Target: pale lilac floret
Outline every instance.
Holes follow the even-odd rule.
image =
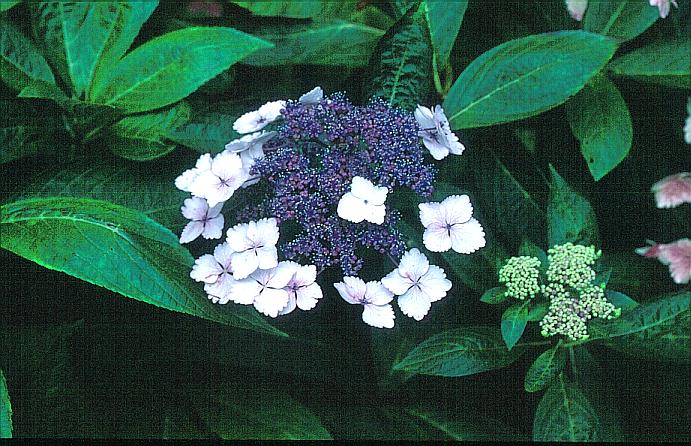
[[[234,302],[247,305],[252,304],[261,313],[274,318],[278,316],[280,311],[288,305],[289,295],[285,288],[289,283],[295,272],[295,266],[290,262],[281,262],[274,268],[254,271],[249,277],[235,282],[229,297]]]
[[[440,105],[435,106],[434,111],[419,104],[414,113],[415,118],[420,127],[419,136],[423,138],[423,143],[434,159],[440,160],[451,154],[461,155],[465,148],[463,144],[459,142],[458,137],[451,131],[448,119],[445,115],[443,109]]]
[[[386,213],[384,204],[389,190],[385,187],[375,186],[372,182],[362,177],[356,176],[352,180],[350,192],[345,193],[338,202],[337,213],[341,218],[355,223],[359,223],[365,220],[372,223],[379,224],[384,223]]]
[[[285,288],[288,294],[288,303],[278,314],[283,315],[293,312],[295,308],[299,308],[304,311],[308,311],[315,307],[318,302],[323,296],[320,286],[316,283],[317,271],[315,265],[300,265],[296,262],[288,261],[283,263],[289,264],[295,269],[292,277]]]
[[[260,179],[259,175],[250,175],[250,171],[257,160],[264,158],[265,155],[263,149],[264,143],[268,141],[277,134],[273,131],[269,132],[261,131],[244,136],[225,145],[225,151],[236,153],[240,156],[242,166],[247,178],[241,187],[246,187],[257,183]]]
[[[673,208],[685,203],[691,203],[691,172],[682,172],[665,177],[657,182],[650,188],[654,194],[657,208]]]
[[[393,294],[378,281],[372,281],[365,283],[362,279],[355,277],[345,276],[342,282],[335,283],[334,286],[345,301],[351,304],[359,304],[364,306],[362,317],[363,321],[369,325],[378,328],[393,328],[395,316],[391,302],[393,298]]]
[[[429,263],[428,258],[415,248],[404,254],[397,268],[382,279],[382,284],[395,295],[399,296],[398,304],[404,314],[419,321],[428,313],[431,307],[431,303],[440,300],[446,296],[447,292],[451,289],[452,283],[447,279],[443,269]]]
[[[225,304],[229,301],[229,294],[235,281],[232,275],[232,261],[231,257],[233,252],[227,243],[221,243],[215,249],[213,255],[209,254],[204,255],[197,259],[189,276],[196,281],[205,283],[204,288],[210,298],[214,303]]]
[[[472,218],[473,208],[467,195],[453,195],[448,197],[440,203],[432,202],[419,204],[420,219],[425,229],[423,236],[423,241],[426,248],[434,252],[444,252],[450,249],[462,254],[472,253],[485,246],[485,235],[482,226],[476,219]]]
[[[243,168],[241,159],[236,153],[226,152],[221,152],[212,159],[210,169],[202,172],[193,180],[190,186],[190,191],[193,196],[204,198],[208,201],[209,206],[215,206],[219,203],[227,201],[244,182],[247,178],[247,174]]]
[[[211,154],[206,153],[200,156],[196,163],[195,167],[184,172],[175,179],[175,184],[178,189],[186,192],[190,192],[190,187],[196,178],[202,173],[209,170],[211,168],[212,160]]]
[[[235,225],[227,231],[227,239],[230,247],[235,251],[232,256],[234,266],[234,279],[243,279],[258,269],[264,270],[276,267],[278,263],[276,244],[280,235],[276,218],[265,218],[257,221],[252,221]]]
[[[659,244],[652,242],[652,246],[636,249],[637,253],[646,257],[656,258],[663,264],[669,266],[670,274],[676,284],[688,284],[691,278],[691,240],[684,238],[668,244]]]
[[[184,200],[184,204],[181,209],[183,216],[191,221],[185,226],[180,237],[180,243],[188,243],[194,240],[201,235],[204,239],[217,239],[221,237],[223,231],[224,217],[221,212],[224,203],[220,203],[213,207],[209,207],[208,203],[203,198],[193,197]]]
[[[652,6],[656,6],[659,10],[659,14],[662,19],[666,18],[670,11],[670,4],[678,8],[678,6],[675,0],[649,0],[649,4]]]
[[[566,6],[570,16],[577,21],[581,21],[583,18],[586,10],[588,6],[588,0],[566,0]]]
[[[275,121],[281,115],[281,111],[285,106],[286,102],[282,100],[269,102],[261,106],[258,110],[246,113],[239,117],[233,124],[233,129],[240,134],[250,133],[258,131]]]

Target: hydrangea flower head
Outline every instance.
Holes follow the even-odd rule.
[[[499,281],[507,287],[506,295],[522,300],[533,298],[540,292],[540,287],[539,278],[541,262],[538,258],[529,256],[518,256],[510,258],[504,266],[499,270]]]
[[[548,250],[549,267],[547,269],[546,274],[548,282],[555,282],[579,290],[584,288],[589,285],[596,277],[596,273],[592,267],[597,259],[601,256],[601,251],[597,250],[592,246],[576,245],[570,242],[564,244],[554,246]]]

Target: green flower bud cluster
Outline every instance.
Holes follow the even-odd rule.
[[[523,300],[534,297],[541,289],[539,282],[539,270],[541,263],[539,259],[535,257],[525,256],[519,256],[515,257],[511,257],[503,267],[499,270],[499,282],[505,284],[507,290],[505,294],[508,296]]]
[[[559,283],[573,288],[577,290],[581,290],[588,287],[595,278],[596,274],[592,267],[597,259],[601,256],[601,250],[596,251],[593,246],[574,245],[570,242],[562,245],[556,245],[548,250],[548,254],[549,266],[546,273],[547,279],[550,282]]]

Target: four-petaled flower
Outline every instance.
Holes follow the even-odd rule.
[[[445,297],[452,285],[441,268],[434,265],[430,265],[428,259],[419,250],[414,248],[404,254],[397,269],[390,273],[381,280],[382,284],[395,295],[399,296],[398,305],[404,314],[419,321],[429,312],[432,303]]]
[[[281,115],[281,111],[285,106],[285,101],[280,100],[278,101],[269,102],[263,105],[257,110],[243,114],[233,123],[233,129],[240,134],[251,133],[262,129],[277,119]]]
[[[317,271],[315,265],[300,265],[296,262],[288,261],[283,263],[289,264],[295,269],[292,277],[284,289],[288,292],[288,304],[278,313],[282,316],[293,311],[297,307],[305,311],[310,310],[315,307],[318,302],[323,296],[321,288],[316,282]]]
[[[364,306],[362,317],[363,321],[369,325],[378,328],[393,328],[395,316],[393,309],[390,303],[393,298],[393,294],[378,281],[372,281],[365,283],[362,279],[355,277],[345,276],[342,282],[335,283],[334,286],[345,301],[351,304],[360,304]]]
[[[224,203],[220,203],[213,207],[209,207],[208,203],[203,198],[193,197],[184,200],[184,204],[181,209],[181,211],[184,217],[191,220],[184,228],[180,237],[180,243],[187,243],[193,241],[200,235],[207,239],[217,239],[221,237],[223,230],[224,220],[224,216],[220,213]]]
[[[229,246],[233,249],[232,259],[234,266],[234,279],[244,279],[257,269],[264,270],[276,267],[278,263],[276,244],[280,235],[276,218],[264,218],[257,221],[252,221],[235,225],[227,231],[227,238]]]
[[[476,219],[472,218],[473,208],[467,195],[453,195],[448,197],[440,203],[433,202],[419,204],[420,219],[425,229],[423,236],[423,241],[426,248],[434,252],[444,252],[450,249],[462,254],[469,254],[485,246],[485,235],[482,226]]]
[[[436,104],[433,112],[428,108],[421,105],[418,105],[414,115],[420,127],[419,136],[423,138],[423,143],[427,148],[434,159],[440,160],[446,157],[449,153],[461,155],[465,148],[458,138],[450,129],[449,122],[441,106]]]
[[[236,281],[233,286],[229,298],[234,302],[247,305],[252,304],[261,313],[271,317],[277,317],[280,311],[288,305],[289,295],[285,288],[289,283],[295,272],[295,268],[294,264],[287,262],[281,262],[274,268],[263,270],[257,270],[245,279]]]
[[[383,224],[385,217],[385,203],[388,192],[387,187],[374,186],[372,182],[362,177],[356,176],[352,178],[351,191],[344,194],[339,201],[337,208],[337,213],[339,217],[354,223],[359,223],[365,220],[372,223],[379,224]]]
[[[184,172],[175,179],[175,186],[179,189],[186,192],[191,192],[190,188],[195,179],[202,173],[209,170],[211,168],[212,160],[211,154],[206,153],[200,156],[196,162],[195,167]]]
[[[199,282],[205,282],[204,288],[210,298],[214,303],[225,304],[229,301],[229,294],[235,281],[232,275],[232,261],[231,257],[233,252],[227,243],[222,243],[215,248],[213,255],[206,254],[197,259],[190,274],[191,278]]]
[[[202,172],[193,180],[190,186],[190,191],[195,197],[205,198],[212,207],[219,203],[227,201],[233,194],[244,182],[248,177],[242,166],[242,162],[240,158],[237,154],[229,152],[221,152],[212,159],[210,169]]]

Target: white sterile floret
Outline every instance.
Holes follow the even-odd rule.
[[[363,321],[369,325],[378,328],[393,328],[395,316],[392,305],[390,303],[393,298],[393,294],[378,281],[364,282],[361,278],[345,276],[342,282],[335,283],[334,286],[345,301],[351,304],[359,304],[364,306],[362,317]]]
[[[472,253],[485,246],[485,235],[481,224],[472,216],[473,208],[467,195],[453,195],[448,197],[440,203],[433,202],[419,204],[420,219],[425,229],[423,236],[423,241],[426,248],[434,252],[443,252],[451,249],[462,254]]]
[[[220,203],[213,207],[209,207],[207,201],[201,198],[195,197],[184,199],[184,204],[181,209],[183,216],[191,221],[185,226],[180,237],[180,243],[187,243],[193,241],[200,235],[207,239],[217,239],[221,237],[224,223],[224,216],[220,213],[224,203]]]
[[[434,159],[440,160],[446,157],[449,153],[461,155],[465,148],[456,135],[451,131],[449,122],[444,113],[443,108],[439,105],[435,106],[434,112],[430,109],[419,104],[414,113],[416,120],[420,126],[419,135],[423,139],[423,143]]]
[[[263,144],[272,138],[278,133],[274,131],[268,132],[261,131],[246,135],[229,143],[225,147],[226,151],[239,154],[240,158],[242,162],[242,166],[246,174],[247,178],[245,182],[242,186],[243,188],[257,183],[260,180],[258,175],[250,176],[250,170],[256,160],[264,158]]]
[[[339,201],[337,211],[339,217],[354,223],[359,223],[365,220],[372,223],[381,224],[384,222],[385,214],[385,202],[388,192],[388,188],[381,186],[374,186],[372,182],[362,177],[356,176],[352,178],[351,191],[343,195]]]
[[[239,117],[233,124],[233,129],[240,134],[251,133],[262,129],[267,125],[273,122],[281,115],[281,111],[285,106],[285,101],[281,100],[269,102],[261,106],[258,110],[246,113]]]
[[[317,86],[308,92],[299,97],[299,102],[306,105],[311,105],[319,103],[323,98],[324,94],[321,87]]]
[[[240,158],[236,153],[226,152],[221,152],[215,156],[211,162],[210,169],[200,173],[192,182],[190,186],[190,191],[195,197],[205,198],[211,207],[228,200],[247,178],[247,174],[242,167],[242,162]]]
[[[207,153],[200,156],[196,163],[195,167],[187,170],[175,179],[175,186],[179,189],[186,192],[190,192],[190,187],[194,180],[202,173],[209,170],[211,167],[212,159],[211,154]]]
[[[439,300],[446,296],[447,292],[451,289],[452,283],[447,279],[443,269],[429,263],[428,258],[418,250],[414,248],[404,254],[397,269],[390,273],[381,280],[382,284],[390,291],[399,297],[398,304],[404,314],[419,321],[428,313],[431,307],[431,303]]]
[[[232,263],[231,256],[233,252],[227,243],[221,243],[215,249],[213,255],[209,254],[204,255],[197,259],[190,274],[191,278],[199,282],[205,282],[204,288],[210,298],[214,303],[225,304],[229,301],[229,294],[235,281],[232,275]]]
[[[292,277],[284,289],[288,292],[288,303],[278,314],[284,315],[294,311],[296,307],[304,311],[308,311],[315,307],[318,302],[323,296],[322,290],[316,282],[317,271],[315,265],[308,265],[304,266],[292,261],[282,262],[293,266],[294,272]]]
[[[263,314],[272,317],[277,317],[280,311],[288,305],[289,295],[285,288],[289,283],[295,272],[295,267],[293,262],[281,262],[274,268],[263,270],[257,270],[248,277],[242,280],[236,281],[233,286],[229,298],[237,303],[246,305],[253,304],[256,309]]]
[[[234,267],[234,277],[239,280],[245,278],[258,269],[264,270],[276,267],[278,263],[276,244],[280,235],[276,218],[265,218],[257,221],[252,221],[235,225],[227,231],[227,240],[231,248],[235,251],[232,256]]]

